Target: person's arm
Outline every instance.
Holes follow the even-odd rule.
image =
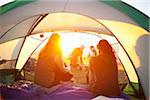
[[[55,59],[55,61],[58,67],[62,72],[66,73],[66,72],[63,60],[62,59],[60,56],[56,56]]]
[[[80,63],[83,63],[82,54],[80,57]]]
[[[82,58],[83,51],[80,51],[79,57],[80,59],[80,63],[83,63],[83,56]]]
[[[89,71],[89,79],[90,83],[95,83],[96,81],[96,77],[94,72],[91,68]]]
[[[94,84],[96,81],[96,77],[93,67],[94,66],[93,63],[94,63],[93,60],[95,59],[91,58],[90,62],[89,71],[89,81],[90,85],[94,85]]]

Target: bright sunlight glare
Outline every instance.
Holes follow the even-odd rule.
[[[91,45],[96,46],[99,41],[101,38],[95,35],[91,34],[82,33],[76,32],[68,32],[64,33],[59,33],[59,35],[60,35],[62,39],[62,43],[61,43],[63,58],[68,58],[71,53],[72,52],[74,48],[79,47],[82,45],[86,46],[85,47],[83,52],[83,56],[86,57],[87,57],[90,51],[89,48]],[[47,38],[46,41],[45,41],[41,44],[39,48],[38,47],[34,54],[33,55],[36,59],[38,58],[38,54],[40,51],[45,45],[52,34],[53,33],[47,32],[49,33],[42,33],[44,36],[44,38],[39,37],[39,35],[35,35],[30,37],[33,38],[33,37],[37,39],[42,41],[46,38]]]
[[[101,38],[95,35],[82,33],[63,33],[65,34],[60,34],[62,38],[62,45],[63,55],[64,57],[68,57],[70,55],[74,48],[79,47],[82,45],[83,45],[85,46],[83,54],[83,56],[87,56],[89,51],[89,48],[92,44],[93,46],[97,45],[97,44],[100,39]]]
[[[87,58],[90,52],[90,48],[89,47],[93,45],[95,48],[97,44],[101,38],[96,35],[87,33],[71,32],[60,32],[62,33],[57,33],[61,36],[62,40],[61,44],[63,57],[64,62],[65,62],[68,66],[70,62],[69,57],[72,52],[74,48],[81,47],[79,46],[84,45],[85,49],[84,47],[83,54],[83,58],[86,58],[82,61],[84,61],[84,63],[88,65],[88,60]],[[38,58],[38,55],[41,49],[45,46],[48,41],[48,40],[53,33],[49,32],[45,32],[47,33],[43,33],[39,34],[45,36],[41,38],[39,35],[35,35],[30,37],[31,39],[35,41],[35,37],[36,38],[38,42],[40,40],[43,41],[39,48],[36,48],[38,49],[34,52],[36,53],[33,53],[32,57],[36,59]]]
[[[89,64],[88,61],[89,63],[88,59],[89,61],[88,57],[90,52],[90,48],[89,47],[93,45],[95,48],[97,44],[101,38],[97,36],[92,34],[78,33],[76,32],[72,33],[68,32],[70,33],[62,33],[60,34],[62,38],[62,47],[63,59],[66,64],[69,65],[70,63],[69,57],[72,52],[74,48],[81,47],[79,46],[84,45],[85,49],[84,47],[83,54],[83,60],[84,64],[88,65]]]

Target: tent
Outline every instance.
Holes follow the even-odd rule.
[[[49,3],[40,1],[34,2],[18,8],[6,13],[1,16],[2,21],[0,25],[1,25],[0,43],[0,53],[1,59],[5,59],[9,61],[1,65],[1,69],[6,68],[13,68],[21,70],[29,58],[33,53],[47,38],[45,36],[45,32],[57,32],[61,33],[78,32],[85,33],[96,34],[100,37],[107,39],[111,44],[112,40],[118,49],[117,55],[121,62],[127,75],[132,88],[136,91],[144,92],[146,98],[149,98],[149,83],[148,78],[149,80],[149,55],[148,57],[149,51],[149,37],[148,26],[147,22],[149,17],[145,15],[140,13],[127,5],[119,1],[113,2],[113,4],[119,4],[123,6],[132,12],[135,11],[137,15],[132,15],[140,18],[135,19],[131,16],[125,15],[125,11],[123,14],[121,11],[117,10],[111,6],[109,6],[112,2],[101,2],[96,0],[85,2],[84,0],[80,2],[78,1],[59,2],[57,1],[55,2],[53,1]],[[44,38],[41,38],[41,34],[44,34]],[[137,87],[136,87],[132,84],[137,84]],[[9,19],[11,15],[11,17],[15,19]],[[22,21],[19,20],[25,19]],[[21,21],[18,23],[15,22]],[[90,7],[87,5],[91,5]],[[49,12],[51,13],[44,13]]]

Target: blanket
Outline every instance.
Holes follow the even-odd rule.
[[[62,84],[55,86],[51,88],[44,88],[40,86],[34,84],[34,83],[19,81],[21,82],[15,83],[12,85],[1,85],[0,88],[0,97],[5,100],[92,100],[90,99],[96,100],[100,100],[98,99],[92,99],[94,98],[94,94],[87,90],[86,86],[77,85],[69,84]],[[107,96],[106,98],[108,98]]]
[[[23,82],[25,83],[21,82],[17,82],[19,83],[16,83],[12,85],[1,85],[0,88],[0,93],[1,91],[0,96],[5,100],[11,100],[9,99],[14,100],[91,100],[89,99],[93,98],[93,94],[92,93],[88,91],[84,88],[77,86],[76,86],[65,84],[58,85],[52,88],[44,88],[40,86],[36,85],[32,83],[32,84],[25,82],[27,83]]]

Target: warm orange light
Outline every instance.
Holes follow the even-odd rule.
[[[84,57],[83,61],[87,66],[88,64],[88,58],[87,58],[89,54],[90,50],[89,48],[91,45],[96,46],[98,42],[100,39],[99,37],[91,34],[79,33],[75,32],[77,33],[72,33],[68,32],[70,33],[63,33],[65,34],[60,33],[60,34],[62,38],[62,48],[63,58],[66,64],[69,64],[69,57],[72,52],[74,48],[81,47],[79,46],[84,45],[85,47],[83,51],[83,59]]]
[[[69,56],[74,48],[79,47],[82,45],[86,46],[85,47],[84,51],[83,56],[86,56],[87,55],[89,51],[89,47],[92,45],[97,45],[97,44],[100,39],[99,37],[91,34],[79,33],[68,33],[64,34],[60,34],[62,38],[62,48],[64,57]]]

